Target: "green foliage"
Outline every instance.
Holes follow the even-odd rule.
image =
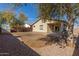
[[[50,19],[50,17],[52,10],[53,9],[52,4],[39,4],[39,9],[41,18],[46,19]]]
[[[19,13],[19,17],[16,18],[16,16],[14,19],[12,23],[11,22],[11,27],[19,27],[24,25],[26,20],[27,20],[27,17],[23,14],[25,13]]]
[[[26,15],[22,12],[20,14],[19,12],[19,16],[18,19],[23,23],[26,19],[27,21],[27,19]]]
[[[50,18],[51,18],[53,14],[54,17],[59,16],[59,17],[63,17],[63,15],[67,15],[69,18],[71,14],[71,16],[75,15],[73,16],[78,16],[79,12],[78,9],[79,11],[79,4],[78,3],[76,4],[64,3],[65,4],[61,3],[52,3],[54,4],[50,3],[52,4],[44,3],[46,4],[39,4],[40,17],[41,16],[43,18],[47,18],[45,19]]]
[[[27,20],[27,17],[23,14],[25,13],[19,13],[19,17],[16,17],[16,16],[13,12],[9,11],[3,11],[5,12],[1,12],[0,17],[0,28],[3,22],[4,24],[5,22],[10,24],[11,28],[17,27],[16,28],[23,26],[25,24],[25,20]],[[1,27],[0,30],[1,32]]]
[[[8,23],[10,23],[13,18],[15,17],[14,13],[13,13],[9,11],[4,11],[6,12],[3,12],[1,17]]]

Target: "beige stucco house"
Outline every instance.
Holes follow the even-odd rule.
[[[33,23],[32,27],[32,31],[35,32],[49,32],[47,33],[54,32],[59,32],[63,30],[65,27],[66,29],[65,25],[67,24],[66,21],[56,20],[52,19],[51,21],[46,20],[48,21],[43,22],[43,20],[39,18],[35,23]]]

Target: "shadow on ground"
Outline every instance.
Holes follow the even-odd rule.
[[[39,54],[37,53],[32,49],[26,45],[14,36],[12,34],[8,33],[6,34],[0,34],[0,56],[39,56]]]

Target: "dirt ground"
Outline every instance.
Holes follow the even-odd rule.
[[[47,45],[46,46],[45,41],[39,40],[40,38],[45,37],[46,33],[42,33],[32,32],[26,32],[24,33],[13,33],[13,35],[18,35],[22,40],[20,41],[22,41],[27,45],[33,49],[35,51],[41,55],[46,56],[72,56],[73,54],[74,48],[67,47],[65,48],[58,48],[60,47],[53,44],[54,45]]]
[[[39,40],[41,38],[45,36],[47,34],[45,33],[32,32],[24,32],[26,33],[22,32],[21,33],[19,32],[17,33],[11,33],[15,36],[17,36],[21,38],[21,42],[22,41],[26,44],[27,44],[32,47],[37,48],[43,47],[46,46],[45,43],[45,41]]]
[[[42,40],[38,40],[41,38],[45,37],[47,33],[43,33],[33,32],[16,32],[16,33],[2,34],[0,36],[0,55],[4,56],[3,55],[19,56],[41,56],[39,55],[44,56],[74,56],[72,55],[77,56],[79,56],[79,49],[75,48],[76,47],[72,48],[74,47],[70,48],[72,47],[60,48],[60,46],[54,44],[50,45],[47,45],[45,44],[46,42]]]

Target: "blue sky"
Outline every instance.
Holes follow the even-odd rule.
[[[15,12],[17,16],[20,12],[23,12],[28,18],[29,19],[25,22],[31,24],[36,21],[36,17],[37,18],[39,14],[38,13],[38,8],[36,4],[28,4],[25,6],[23,6],[19,8],[17,8],[14,10],[14,14]],[[5,4],[0,4],[0,11],[4,11],[9,10],[11,9],[11,5]]]

